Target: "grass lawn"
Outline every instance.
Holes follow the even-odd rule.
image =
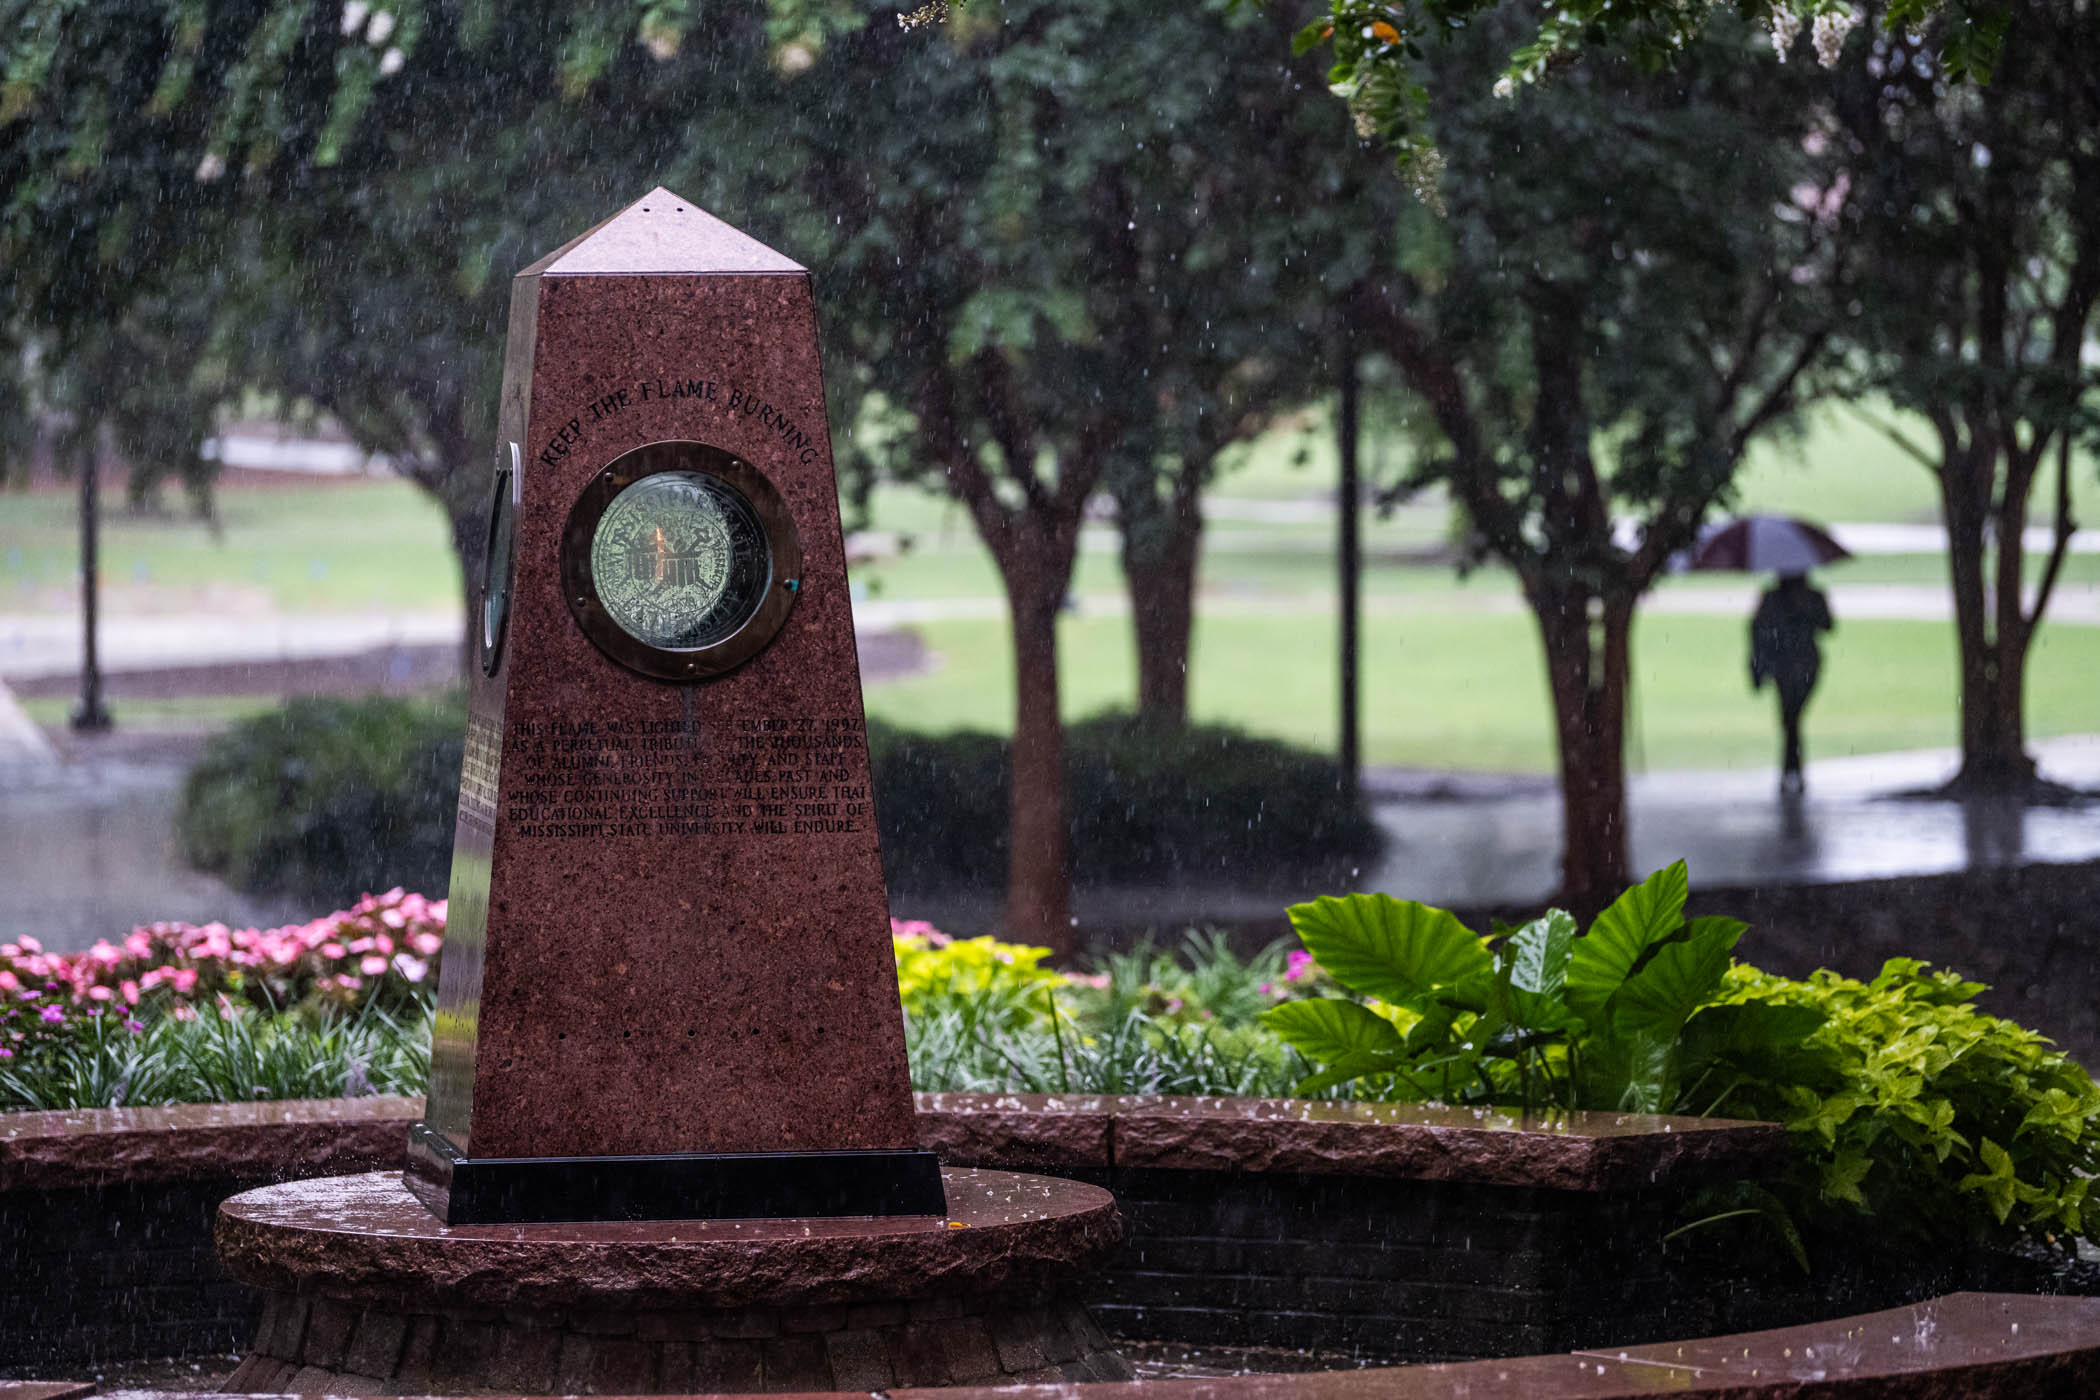
[[[266,696],[212,696],[105,700],[105,705],[117,723],[127,728],[168,730],[200,730],[224,725],[282,707],[279,699]],[[18,701],[29,718],[40,725],[55,727],[66,724],[78,698],[43,697]]]
[[[1871,419],[1842,404],[1824,404],[1808,411],[1806,434],[1799,441],[1765,441],[1754,447],[1736,481],[1738,510],[1800,515],[1824,522],[1937,523],[1940,515],[1935,477],[1893,442],[1876,423],[1891,423],[1922,448],[1931,446],[1931,432],[1922,420],[1901,417],[1877,405],[1861,405]]]
[[[103,543],[108,612],[115,616],[231,608],[303,612],[456,608],[460,585],[441,511],[409,483],[369,479],[257,484],[236,475],[220,491],[221,537],[182,516],[132,517],[112,492]],[[1242,450],[1215,490],[1203,566],[1193,691],[1196,714],[1323,748],[1332,744],[1336,710],[1333,533],[1333,448],[1324,410],[1316,407]],[[1435,492],[1382,515],[1366,514],[1365,745],[1372,761],[1510,771],[1548,771],[1553,756],[1538,643],[1506,572],[1484,568],[1463,579],[1422,557],[1446,537],[1450,511]],[[1772,701],[1745,688],[1742,616],[1652,613],[1640,628],[1630,761],[1638,768],[1769,764],[1776,744]],[[1842,606],[1824,685],[1809,713],[1811,753],[1825,755],[1952,743],[1955,699],[1950,625],[1847,620]],[[1803,442],[1758,448],[1740,480],[1740,506],[1842,521],[1931,522],[1936,510],[1931,478],[1858,414],[1836,406],[1816,411]],[[905,552],[854,568],[856,592],[880,600],[1002,600],[998,576],[961,506],[939,494],[894,485],[875,492],[868,525],[909,539]],[[1006,728],[1013,704],[1004,618],[926,624],[938,670],[870,688],[872,712],[919,729]],[[1066,710],[1075,716],[1130,703],[1133,666],[1112,522],[1087,529],[1073,585],[1080,608],[1064,625]],[[76,558],[72,494],[0,492],[0,613],[70,611]],[[2031,681],[2030,724],[2036,736],[2100,728],[2084,682],[2100,664],[2100,628],[2045,626]],[[1932,554],[1862,558],[1825,573],[1830,583],[1946,587],[1945,558]],[[201,724],[247,712],[262,702],[205,699],[117,706],[139,723]],[[1751,583],[1738,575],[1691,575],[1665,580],[1663,590],[1733,589],[1748,599]],[[2065,582],[2100,583],[2100,556],[2072,556]],[[1370,443],[1366,470],[1394,475],[1398,445]],[[61,720],[66,702],[35,701],[29,710],[44,723]]]
[[[1549,708],[1534,625],[1522,612],[1416,610],[1400,606],[1376,610],[1365,625],[1364,746],[1369,762],[1513,772],[1549,772],[1554,763]],[[1635,699],[1627,757],[1634,768],[1768,766],[1776,761],[1776,702],[1746,685],[1744,622],[1734,618],[1658,614],[1644,619],[1637,629]],[[1829,642],[1824,680],[1809,710],[1807,732],[1812,756],[1951,745],[1956,735],[1952,628],[1933,623],[1862,622],[1845,625]],[[1328,613],[1213,609],[1198,625],[1191,703],[1196,716],[1332,750],[1337,710],[1332,618]],[[1012,689],[1007,631],[1004,622],[943,622],[922,628],[938,666],[926,675],[870,686],[869,712],[896,724],[934,731],[962,727],[1005,732],[1011,723]],[[2089,678],[2100,668],[2100,628],[2056,628],[2042,632],[2030,681],[2030,727],[2036,738],[2094,727]],[[1127,619],[1078,616],[1063,623],[1064,706],[1073,717],[1128,704],[1134,681]]]
[[[1764,440],[1753,447],[1736,481],[1735,510],[1797,514],[1819,521],[1937,523],[1937,485],[1929,472],[1891,440],[1881,425],[1894,426],[1912,442],[1930,452],[1935,440],[1923,419],[1894,412],[1876,401],[1865,401],[1857,409],[1833,402],[1809,410],[1800,440]],[[1339,469],[1326,407],[1308,410],[1249,446],[1238,463],[1229,465],[1217,488],[1222,495],[1255,499],[1284,499],[1320,493],[1330,500]],[[1405,459],[1403,447],[1366,441],[1361,462],[1368,480],[1387,481],[1396,477]],[[2089,454],[2074,454],[2074,484],[2089,497],[2097,463]],[[2049,491],[2035,492],[2035,524],[2051,519]],[[1442,509],[1434,501],[1414,509]]]
[[[163,516],[133,516],[119,491],[105,494],[101,546],[103,577],[115,613],[129,600],[150,598],[152,611],[223,606],[240,599],[294,613],[432,609],[456,606],[462,591],[443,513],[424,492],[406,481],[343,479],[279,485],[232,485],[218,493],[223,535],[216,541],[201,523],[179,511]],[[66,490],[0,491],[0,612],[62,611],[71,606],[77,571],[76,496]]]

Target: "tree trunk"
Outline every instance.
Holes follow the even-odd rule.
[[[1070,553],[1061,569],[1040,550],[1023,547],[1004,570],[1012,621],[1016,684],[1016,711],[1011,753],[1008,890],[1003,922],[1005,934],[1021,942],[1049,946],[1060,957],[1068,957],[1076,947],[1070,914],[1063,735],[1059,704],[1057,617],[1070,577]]]
[[[1549,590],[1542,587],[1530,595],[1544,646],[1555,717],[1563,814],[1563,843],[1559,903],[1586,920],[1629,884],[1626,796],[1624,774],[1624,721],[1630,662],[1631,599],[1598,599],[1576,587]]]
[[[1136,652],[1138,713],[1148,721],[1178,728],[1186,725],[1188,716],[1188,676],[1202,525],[1196,467],[1185,465],[1175,476],[1171,498],[1162,501],[1148,483],[1118,496],[1120,554],[1130,598]]]
[[[1961,767],[1944,791],[1957,797],[2025,792],[2035,779],[2035,766],[2024,744],[2024,686],[2030,631],[2023,616],[2020,580],[2023,551],[2020,534],[2025,518],[2024,500],[1995,525],[2000,556],[1995,588],[1987,587],[1986,549],[1994,527],[1988,514],[2000,451],[1995,434],[1976,434],[1964,445],[1942,427],[1943,458],[1939,469],[1959,656]]]
[[[2013,649],[2003,643],[1991,644],[1974,665],[1975,677],[1971,679],[1971,659],[1964,656],[1964,684],[1961,700],[1963,750],[1961,767],[1950,788],[1959,795],[2020,794],[2033,784],[2037,766],[2025,750],[2023,703],[2027,648]]]

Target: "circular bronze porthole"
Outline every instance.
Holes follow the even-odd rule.
[[[499,444],[490,501],[480,593],[479,660],[483,674],[493,677],[500,667],[513,589],[516,509],[519,503],[522,471],[520,447],[512,441]]]
[[[715,447],[689,440],[650,444],[622,455],[589,482],[569,514],[562,536],[561,573],[569,609],[584,632],[607,656],[643,674],[665,680],[696,680],[724,673],[750,659],[770,642],[787,618],[801,587],[801,550],[793,523],[774,485],[751,464]]]

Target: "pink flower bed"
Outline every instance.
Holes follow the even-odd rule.
[[[181,1015],[197,1002],[221,999],[283,1008],[316,998],[348,1005],[377,995],[405,1001],[427,993],[443,937],[446,903],[395,889],[307,923],[272,929],[231,929],[222,924],[158,923],[136,929],[120,943],[101,941],[83,953],[47,953],[33,937],[0,945],[0,1002],[17,1014],[0,1019],[18,1044],[39,1024],[55,1025],[80,1012],[130,1011],[148,1000],[172,999],[174,1014]]]

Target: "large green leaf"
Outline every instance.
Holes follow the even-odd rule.
[[[1605,1004],[1629,976],[1649,947],[1683,926],[1683,909],[1688,893],[1688,872],[1681,859],[1625,892],[1594,921],[1586,935],[1575,942],[1569,961],[1566,995],[1571,1008],[1594,1023]]]
[[[1442,1002],[1432,1002],[1424,1011],[1421,1018],[1407,1033],[1405,1039],[1405,1055],[1411,1060],[1442,1046],[1450,1038],[1457,1018],[1461,1013],[1460,1009]]]
[[[1747,926],[1740,921],[1716,915],[1692,920],[1683,937],[1660,948],[1611,997],[1608,1004],[1613,1023],[1623,1033],[1657,1035],[1674,1044],[1688,1019],[1714,995],[1727,971],[1733,949]]]
[[[1677,1058],[1672,1040],[1656,1034],[1644,1033],[1631,1035],[1599,1035],[1590,1037],[1584,1044],[1579,1098],[1581,1107],[1605,1111],[1651,1113],[1666,1112],[1677,1096]]]
[[[1577,934],[1573,918],[1561,910],[1550,910],[1543,916],[1509,932],[1497,951],[1496,1013],[1517,1030],[1534,1033],[1555,1033],[1580,1029],[1585,1023],[1568,1008],[1563,996],[1570,950]]]
[[[1553,909],[1513,932],[1504,946],[1505,954],[1511,961],[1512,985],[1518,989],[1550,996],[1558,995],[1566,983],[1571,952],[1576,939],[1577,929],[1573,917],[1564,911]]]
[[[1391,1075],[1401,1070],[1405,1058],[1387,1053],[1368,1052],[1342,1057],[1302,1080],[1294,1086],[1293,1093],[1299,1097],[1312,1097],[1331,1087],[1371,1075]],[[1406,1098],[1407,1077],[1403,1074],[1392,1082],[1399,1097]]]
[[[1530,991],[1514,986],[1509,989],[1506,1011],[1508,1022],[1521,1030],[1534,1033],[1580,1032],[1586,1025],[1585,1021],[1571,1011],[1560,997]]]
[[[1318,998],[1283,1003],[1261,1014],[1260,1020],[1281,1039],[1317,1063],[1324,1064],[1370,1053],[1399,1057],[1404,1047],[1403,1037],[1393,1024],[1358,1003],[1339,998]]]
[[[1309,952],[1332,977],[1355,992],[1398,1004],[1412,1003],[1437,990],[1464,987],[1492,976],[1494,963],[1482,940],[1445,910],[1380,894],[1354,894],[1343,897],[1325,897],[1289,908],[1291,923]]]
[[[1727,1089],[1726,1076],[1747,1074],[1783,1082],[1809,1085],[1833,1093],[1843,1083],[1834,1051],[1804,1043],[1829,1019],[1824,1012],[1812,1007],[1767,1001],[1705,1006],[1689,1018],[1682,1033],[1680,1055],[1682,1073],[1689,1086],[1711,1071],[1718,1071],[1705,1091],[1709,1096]],[[1694,1100],[1685,1111],[1709,1112],[1712,1099]]]

